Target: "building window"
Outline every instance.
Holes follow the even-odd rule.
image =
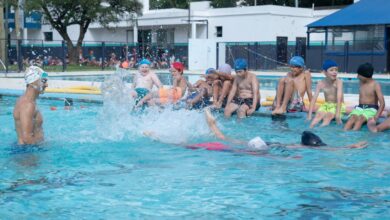
[[[47,41],[53,41],[53,32],[44,32],[44,40]]]
[[[223,35],[223,30],[222,26],[216,26],[216,36],[218,37],[222,37]]]

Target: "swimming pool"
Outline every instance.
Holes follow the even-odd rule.
[[[194,111],[175,111],[167,110],[146,112],[142,114],[130,114],[126,106],[114,108],[95,104],[75,103],[74,110],[68,111],[61,109],[51,111],[50,106],[63,106],[63,101],[39,100],[38,103],[44,117],[45,144],[38,148],[23,148],[13,145],[16,138],[13,125],[12,112],[16,98],[4,96],[0,101],[0,147],[0,216],[5,219],[121,219],[144,218],[235,219],[262,219],[266,218],[287,219],[344,219],[348,218],[381,219],[390,214],[390,168],[389,133],[371,134],[364,128],[358,132],[343,132],[341,128],[333,124],[329,127],[315,130],[328,145],[339,146],[368,139],[369,145],[368,149],[328,151],[315,149],[288,150],[281,148],[271,150],[268,155],[260,156],[183,148],[181,143],[195,143],[217,141],[210,134],[202,113]],[[303,123],[304,118],[290,118],[284,122],[273,121],[268,117],[252,117],[241,121],[225,119],[216,113],[221,129],[230,137],[246,140],[259,135],[266,141],[286,143],[297,143],[301,132],[308,128],[308,124]],[[161,140],[155,141],[143,135],[143,131],[153,131]],[[233,146],[241,149],[245,146]]]
[[[58,78],[59,79],[65,80],[82,81],[103,82],[105,78],[109,77],[109,75],[98,75],[94,76],[69,76],[53,77],[54,79]],[[357,78],[343,78],[343,88],[345,94],[359,94],[359,82]],[[279,76],[257,76],[260,82],[260,88],[267,90],[275,90],[278,82]],[[390,80],[385,79],[376,80],[381,84],[382,91],[385,96],[390,96]],[[172,85],[172,80],[171,75],[168,73],[158,73],[159,78],[164,85]],[[314,92],[317,82],[323,79],[322,77],[312,77],[312,83],[313,81],[312,88]],[[200,77],[197,75],[186,75],[187,81],[191,76],[191,79],[196,79],[192,81],[194,81]],[[132,83],[132,77],[128,76],[123,79],[128,83]]]

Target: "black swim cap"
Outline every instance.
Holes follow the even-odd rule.
[[[371,63],[365,63],[363,64],[362,64],[358,67],[357,72],[360,75],[367,78],[372,78],[372,76],[374,72],[374,68]]]
[[[326,146],[326,144],[322,142],[321,138],[319,137],[315,134],[309,131],[305,131],[302,133],[301,140],[301,144],[307,146]]]

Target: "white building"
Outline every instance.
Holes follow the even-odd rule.
[[[288,37],[288,41],[295,41],[297,37],[306,37],[306,25],[332,13],[337,10],[319,10],[269,5],[215,9],[210,7],[210,2],[206,1],[200,2],[191,2],[190,10],[182,9],[171,9],[149,10],[149,0],[142,0],[144,5],[143,15],[136,18],[125,18],[120,22],[116,24],[112,24],[110,28],[105,28],[98,24],[91,24],[85,36],[84,41],[94,41],[140,43],[156,43],[160,45],[168,44],[189,43],[189,50],[190,64],[194,56],[200,52],[198,47],[203,45],[209,48],[203,47],[204,52],[210,52],[210,56],[215,56],[215,42],[258,42],[270,41],[274,42],[278,36]],[[43,39],[47,36],[52,36],[52,39],[44,39],[53,41],[62,40],[61,36],[48,24],[44,24],[40,30],[31,30],[25,31],[24,39]],[[71,39],[76,40],[79,34],[78,26],[73,26],[68,29]],[[311,35],[311,41],[323,40],[323,35]],[[197,63],[202,63],[205,56],[197,58]],[[194,68],[204,68],[199,65]]]
[[[337,10],[318,10],[270,5],[253,6],[247,7],[223,8],[214,9],[210,7],[210,2],[205,1],[201,2],[192,2],[190,10],[182,9],[172,9],[150,10],[148,0],[142,0],[144,4],[143,15],[135,19],[130,18],[113,25],[108,29],[96,24],[91,24],[89,29],[86,34],[84,41],[106,41],[129,42],[138,42],[138,35],[142,32],[146,32],[151,33],[151,42],[156,43],[160,40],[166,40],[173,43],[188,43],[188,37],[199,39],[213,39],[219,42],[237,42],[260,41],[275,41],[277,36],[288,36],[289,40],[294,41],[296,37],[306,37],[306,25],[332,13]],[[52,28],[50,24],[43,24],[41,30],[28,30],[24,37],[26,39],[44,39],[44,32],[53,32],[53,41],[62,40],[61,36]],[[78,33],[78,27],[74,26],[69,28],[70,37],[77,41]],[[312,40],[323,40],[320,36],[316,37],[312,35]],[[164,35],[157,39],[158,33]],[[133,32],[138,29],[138,33]]]

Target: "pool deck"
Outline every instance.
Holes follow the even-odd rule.
[[[23,77],[23,73],[0,73],[0,95],[19,96],[25,91],[25,86]],[[56,99],[73,98],[76,100],[82,101],[101,102],[101,95],[66,94],[64,93],[46,93],[41,96],[41,98],[49,98]],[[63,88],[75,86],[93,86],[100,87],[101,83],[99,82],[80,81],[60,80],[53,79],[49,81],[49,88]],[[85,76],[108,75],[113,74],[115,70],[108,70],[106,71],[91,71],[69,72],[49,72],[49,76],[59,77],[64,76]],[[356,94],[345,94],[344,97],[347,105],[357,105],[359,96]],[[284,76],[287,72],[267,72],[251,71],[259,76]],[[189,82],[195,82],[203,72],[200,71],[185,71],[186,74],[190,75]],[[275,96],[275,90],[267,90],[261,89],[261,98],[263,102],[267,96]],[[376,79],[390,79],[390,74],[378,74],[373,76]],[[356,78],[356,74],[339,74],[339,78]],[[323,77],[323,73],[312,73],[312,77]],[[390,96],[385,96],[385,102],[390,104]],[[155,73],[166,73],[168,70],[156,70]],[[130,70],[130,73],[135,73],[136,70]]]

